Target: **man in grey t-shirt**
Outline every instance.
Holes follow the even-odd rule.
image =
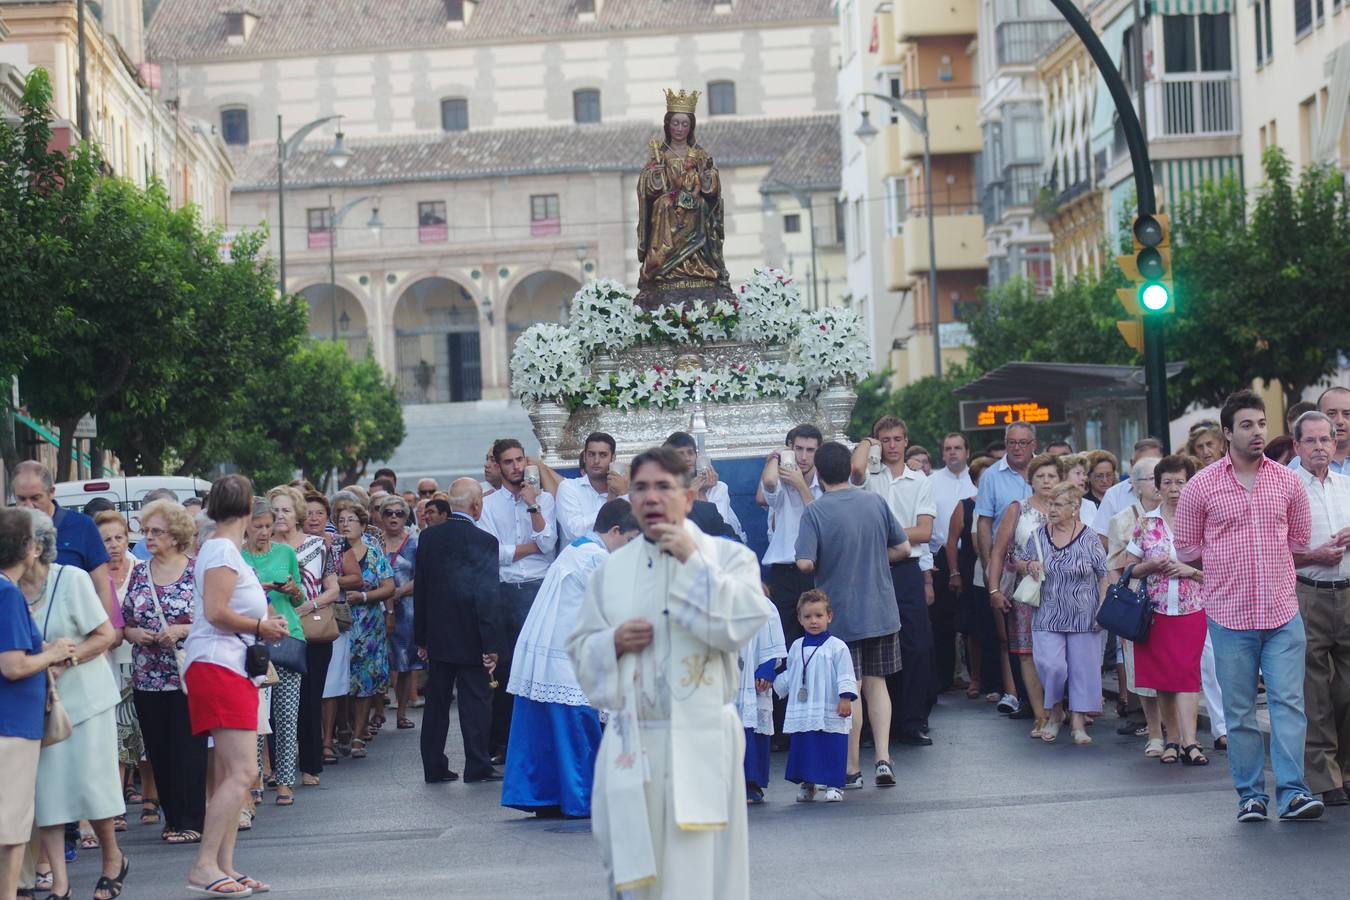
[[[885,676],[900,670],[899,632],[900,622],[889,565],[910,556],[910,544],[887,504],[880,496],[854,488],[849,483],[851,466],[849,449],[834,441],[816,451],[816,469],[824,494],[803,511],[796,544],[797,567],[804,572],[815,574],[815,586],[830,597],[834,613],[830,631],[849,645],[862,688],[876,749],[876,786],[894,786],[895,780],[889,757],[891,706]],[[846,788],[862,787],[859,759],[862,716],[856,715],[850,735]]]

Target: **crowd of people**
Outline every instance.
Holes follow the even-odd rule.
[[[1291,410],[1286,441],[1271,440],[1260,397],[1239,391],[1173,455],[1152,437],[1137,441],[1127,466],[1108,451],[1076,452],[1063,440],[1040,447],[1035,426],[1019,421],[976,456],[962,433],[947,434],[937,456],[911,443],[905,421],[884,415],[855,446],[827,440],[813,424],[795,426],[766,456],[755,493],[769,523],[764,553],[752,554],[726,485],[694,436],[682,432],[625,462],[609,434],[589,434],[571,478],[528,456],[519,439],[497,439],[477,476],[400,493],[392,470],[327,497],[302,480],[262,491],[240,474],[218,479],[201,507],[167,492],[143,498],[136,546],[124,512],[92,503],[79,513],[56,504],[51,473],[35,461],[19,465],[11,482],[17,506],[0,512],[0,897],[71,894],[65,863],[82,849],[102,854],[95,900],[120,896],[131,867],[117,840],[131,807],[169,843],[194,845],[188,888],[201,895],[242,897],[269,889],[235,864],[234,843],[268,797],[289,808],[334,765],[369,756],[383,728],[418,729],[408,710],[423,707],[419,739],[425,782],[501,783],[501,804],[543,817],[592,817],[612,884],[642,887],[655,877],[687,879],[693,896],[741,879],[737,866],[699,875],[702,862],[737,853],[747,809],[774,798],[775,767],[801,802],[841,802],[848,790],[893,788],[901,776],[891,745],[931,746],[936,697],[949,690],[1028,726],[1031,739],[1090,746],[1104,712],[1103,671],[1117,674],[1116,729],[1159,763],[1203,766],[1225,751],[1245,822],[1268,817],[1257,694],[1267,697],[1278,816],[1302,820],[1347,802],[1350,622],[1350,389],[1332,387],[1314,404]],[[1148,636],[1133,642],[1103,630],[1097,617],[1114,583],[1152,608]],[[711,754],[734,769],[715,789],[686,780],[688,754]],[[711,843],[661,834],[666,814],[691,832],[730,821],[730,833]],[[446,749],[451,703],[457,707],[465,765],[455,772]],[[1202,696],[1211,732],[1207,747],[1198,734]],[[636,740],[649,777],[632,780]]]

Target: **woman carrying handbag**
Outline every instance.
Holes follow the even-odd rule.
[[[343,640],[337,615],[340,592],[330,550],[323,538],[305,533],[301,527],[301,517],[306,512],[306,499],[299,489],[290,485],[280,485],[266,494],[274,516],[273,541],[289,546],[296,554],[304,600],[295,610],[300,620],[306,643],[306,669],[300,681],[300,702],[297,723],[298,760],[302,786],[318,786],[324,765],[323,696],[336,641]]]

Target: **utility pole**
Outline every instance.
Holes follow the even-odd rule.
[[[81,140],[90,140],[89,130],[87,64],[86,17],[85,0],[77,0],[78,91],[77,108],[77,124]]]

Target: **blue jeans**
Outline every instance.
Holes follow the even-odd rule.
[[[1303,766],[1306,724],[1303,690],[1306,638],[1302,617],[1297,614],[1281,627],[1263,630],[1231,630],[1209,620],[1209,629],[1228,728],[1228,755],[1230,772],[1241,803],[1253,798],[1268,804],[1269,798],[1265,791],[1265,745],[1257,720],[1256,704],[1258,673],[1264,678],[1271,724],[1271,755],[1279,814],[1284,814],[1294,795],[1310,793],[1305,783]]]

